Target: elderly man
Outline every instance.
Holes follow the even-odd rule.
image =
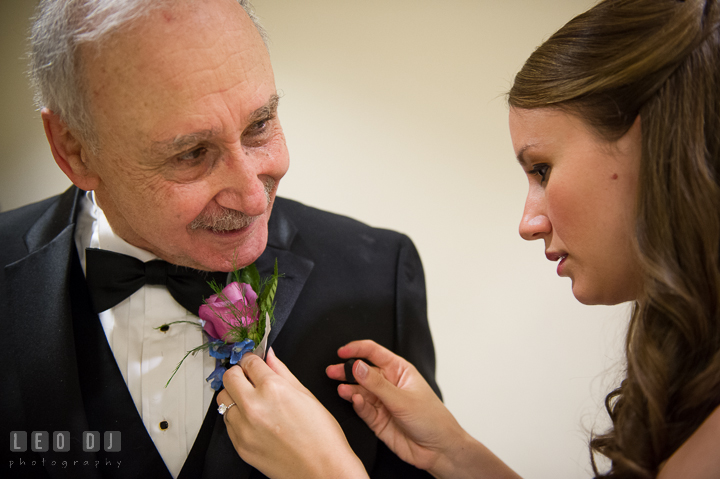
[[[236,456],[206,378],[216,365],[206,352],[189,357],[166,389],[166,382],[182,355],[205,340],[195,323],[199,300],[168,290],[157,277],[111,301],[101,295],[98,277],[111,277],[120,267],[102,251],[119,252],[139,264],[159,259],[169,263],[167,270],[196,271],[201,282],[254,262],[266,274],[277,259],[282,277],[277,294],[276,321],[269,339],[278,356],[335,416],[372,477],[413,477],[421,473],[398,459],[384,447],[336,394],[335,385],[324,376],[324,367],[336,360],[335,349],[353,339],[371,338],[411,360],[434,386],[434,354],[426,317],[423,272],[416,250],[407,237],[275,197],[279,181],[288,169],[288,154],[277,114],[278,100],[271,65],[262,34],[245,0],[48,0],[41,3],[32,38],[32,74],[42,108],[42,118],[54,160],[75,185],[65,194],[0,215],[0,263],[2,326],[0,349],[3,432],[11,441],[4,473],[21,477],[264,477]]]

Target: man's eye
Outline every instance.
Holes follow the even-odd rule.
[[[272,125],[272,121],[275,117],[269,117],[257,121],[248,126],[243,133],[243,144],[248,147],[260,147],[267,143],[271,136],[273,130]]]
[[[207,153],[207,149],[203,147],[199,147],[188,151],[178,156],[178,159],[183,162],[194,162],[199,160]]]
[[[169,158],[163,172],[167,178],[178,183],[187,183],[198,180],[212,170],[219,157],[218,150],[211,145],[197,146]]]
[[[266,127],[267,129],[268,120],[263,120],[256,123],[250,127],[250,131],[253,132],[258,132],[263,131]]]
[[[270,123],[272,120],[272,118],[266,118],[257,121],[248,127],[245,131],[245,135],[250,137],[255,136],[261,135],[267,131],[270,127]]]
[[[542,184],[546,182],[550,171],[550,166],[546,164],[538,164],[533,166],[533,168],[529,172],[529,174],[537,176],[540,178],[540,183]]]

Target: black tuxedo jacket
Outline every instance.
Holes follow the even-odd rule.
[[[167,478],[171,477],[143,424],[111,352],[97,315],[93,312],[74,241],[75,221],[81,192],[73,187],[62,195],[0,215],[0,418],[3,436],[15,440],[11,432],[27,432],[27,452],[10,451],[18,444],[5,444],[0,477],[138,477]],[[429,477],[423,472],[401,461],[385,447],[356,415],[350,405],[337,396],[336,383],[325,376],[325,366],[337,362],[336,348],[352,340],[370,338],[410,360],[439,394],[434,378],[434,351],[427,321],[424,275],[416,249],[406,236],[390,231],[371,228],[354,220],[324,212],[278,197],[270,219],[268,247],[256,263],[262,275],[270,274],[276,257],[282,277],[277,291],[276,321],[269,339],[278,356],[338,420],[356,454],[360,457],[372,477]],[[259,478],[264,476],[241,460],[235,451],[213,401],[181,474],[180,478]],[[83,452],[83,431],[121,431],[120,452]],[[47,431],[50,440],[45,453],[31,451],[33,431]],[[53,433],[68,432],[70,451],[54,452]]]

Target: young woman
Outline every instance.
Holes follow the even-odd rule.
[[[526,240],[544,239],[547,258],[559,261],[558,274],[571,277],[574,296],[585,304],[611,304],[635,300],[626,343],[626,378],[605,400],[614,427],[589,441],[592,451],[612,459],[610,471],[594,471],[600,477],[720,477],[720,342],[720,3],[715,0],[605,0],[567,24],[535,51],[518,74],[509,95],[511,134],[516,155],[531,183],[519,232]],[[238,404],[227,414],[228,431],[241,457],[272,477],[367,477],[334,420],[271,353],[266,364],[250,355],[224,375],[226,388],[217,401]],[[463,430],[410,364],[372,342],[354,342],[338,350],[341,358],[365,358],[376,366],[357,360],[352,368],[359,385],[342,384],[337,391],[399,457],[440,477],[517,477],[507,466]],[[341,364],[327,368],[330,378],[346,380]]]

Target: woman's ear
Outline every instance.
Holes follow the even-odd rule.
[[[45,131],[55,162],[66,175],[78,188],[88,191],[96,189],[99,184],[100,179],[96,172],[87,164],[87,153],[86,148],[73,134],[59,116],[47,108],[42,108],[41,115]]]

